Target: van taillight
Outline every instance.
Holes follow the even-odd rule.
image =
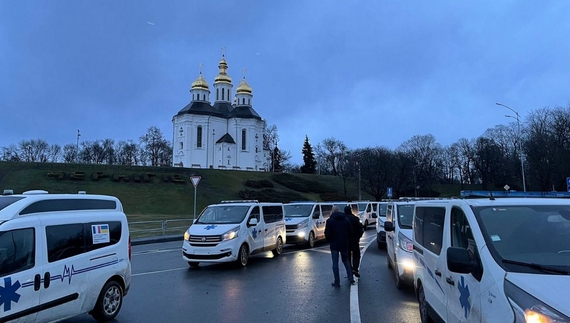
[[[131,238],[129,235],[128,246],[128,252],[129,260],[132,260],[132,249]]]

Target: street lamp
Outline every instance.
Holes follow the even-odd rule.
[[[522,146],[521,126],[520,117],[519,113],[510,107],[500,103],[496,103],[496,105],[502,106],[508,109],[513,112],[516,116],[516,117],[508,115],[504,116],[507,117],[513,118],[517,120],[517,134],[519,146],[520,159],[521,163],[522,180],[523,184],[523,191],[526,192],[526,186],[525,175]]]

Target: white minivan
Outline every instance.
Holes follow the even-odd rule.
[[[316,241],[325,239],[324,233],[326,221],[332,213],[333,203],[319,202],[306,202],[296,202],[288,203],[283,205],[285,214],[287,243],[292,244],[304,244],[309,248],[313,248]]]
[[[402,199],[395,202],[387,202],[386,207],[386,219],[384,226],[386,237],[387,263],[388,267],[394,270],[396,287],[399,289],[413,282],[413,276],[414,264],[412,250],[413,252],[412,233],[412,224],[415,201]]]
[[[183,253],[183,259],[192,267],[198,266],[200,262],[220,263],[225,262],[236,262],[239,266],[246,267],[250,256],[265,251],[272,251],[274,256],[279,256],[282,252],[286,239],[284,212],[282,203],[260,202],[252,200],[239,200],[237,201],[224,201],[220,203],[207,206],[185,233],[182,249]]]
[[[85,194],[49,194],[45,191],[29,191],[19,195],[6,190],[0,198],[0,322],[50,322],[75,316],[84,313],[89,313],[98,321],[110,321],[118,314],[123,302],[123,298],[129,290],[131,277],[131,246],[127,219],[120,202],[116,197]]]
[[[413,230],[413,246],[416,269],[414,273],[414,285],[419,304],[421,321],[472,322],[570,322],[570,199],[564,198],[531,196],[560,196],[569,197],[570,193],[498,192],[472,192],[462,192],[463,199],[420,201],[415,204]]]

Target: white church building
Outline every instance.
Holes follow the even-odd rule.
[[[210,99],[211,92],[208,83],[203,77],[201,70],[198,79],[190,85],[191,102],[179,111],[173,118],[173,164],[178,167],[260,171],[268,171],[270,163],[270,151],[263,149],[263,134],[265,127],[265,122],[252,107],[252,89],[246,81],[244,76],[237,88],[232,104],[232,79],[227,73],[228,66],[223,54],[219,66],[219,74],[215,77],[213,86],[214,104],[212,105]]]

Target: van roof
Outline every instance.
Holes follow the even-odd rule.
[[[0,221],[5,221],[13,219],[20,216],[57,211],[103,210],[119,211],[123,212],[122,203],[114,196],[86,194],[82,192],[78,194],[50,194],[45,191],[32,191],[28,193],[0,195]]]

